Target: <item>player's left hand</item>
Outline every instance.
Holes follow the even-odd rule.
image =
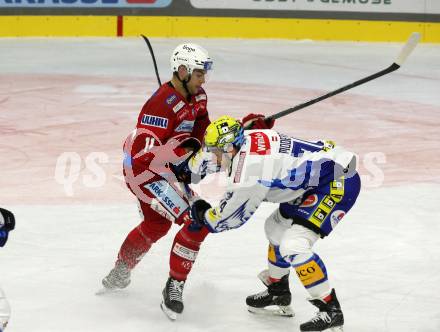
[[[275,120],[273,119],[266,119],[264,115],[260,114],[258,114],[250,113],[243,118],[241,122],[242,122],[244,129],[270,129],[274,126]]]
[[[191,231],[198,231],[205,225],[204,216],[206,211],[211,208],[211,204],[210,204],[206,201],[202,199],[199,199],[192,204],[191,209],[190,215],[192,220],[191,225],[187,228]]]

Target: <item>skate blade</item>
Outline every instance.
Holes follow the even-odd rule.
[[[274,316],[289,317],[293,317],[294,313],[291,307],[289,306],[272,306],[272,308],[257,308],[249,306],[248,305],[248,310],[249,312],[261,315]]]
[[[161,308],[164,313],[171,321],[175,321],[178,317],[180,314],[177,313],[171,310],[167,307],[166,306],[162,300],[162,303],[160,305]]]
[[[311,332],[343,332],[343,326],[340,326],[336,327],[332,327],[322,331],[317,331],[319,330],[313,331],[308,331]]]
[[[104,287],[95,292],[96,297],[97,296],[99,296],[107,294],[115,293],[121,291],[121,289],[119,288],[106,288]]]

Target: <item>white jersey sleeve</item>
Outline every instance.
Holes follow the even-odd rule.
[[[188,160],[188,168],[191,172],[193,174],[203,179],[206,175],[216,173],[220,171],[220,167],[214,162],[215,160],[214,156],[211,152],[207,152],[202,148]]]
[[[292,202],[307,191],[329,183],[344,174],[355,159],[354,154],[328,141],[311,142],[289,137],[272,130],[250,130],[245,132],[245,142],[234,158],[228,176],[228,188],[219,205],[207,210],[205,214],[205,221],[211,232],[219,232],[239,227],[248,221],[263,201],[277,203]]]
[[[263,140],[259,146],[257,143],[258,136],[249,139],[234,158],[228,177],[228,188],[219,205],[208,210],[205,214],[205,220],[211,232],[219,232],[240,227],[250,219],[259,206],[266,198],[270,188],[262,184],[262,180],[270,180],[277,174],[277,167],[267,167],[267,163],[265,164],[261,162],[263,156],[266,151],[270,151],[270,145],[269,138],[266,134]]]

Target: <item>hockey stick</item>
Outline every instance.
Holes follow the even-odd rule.
[[[156,75],[157,80],[160,87],[162,85],[161,82],[160,77],[158,71],[157,65],[155,57],[153,50],[153,49],[149,40],[146,36],[141,34],[142,39],[143,38],[147,45],[149,49],[153,62]]]
[[[288,109],[281,111],[270,116],[265,119],[267,120],[275,120],[309,106],[333,96],[380,77],[390,73],[400,68],[401,66],[417,45],[420,39],[420,33],[414,31],[411,35],[396,59],[389,67],[383,70],[359,80],[338,89],[321,96]]]

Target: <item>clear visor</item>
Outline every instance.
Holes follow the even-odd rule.
[[[211,61],[205,61],[204,63],[204,67],[205,73],[207,73],[212,70],[213,66],[213,62]]]
[[[204,149],[208,152],[216,154],[221,153],[226,153],[231,152],[233,148],[233,144],[231,143],[227,143],[223,145],[223,147],[214,146],[210,146],[204,145]]]
[[[204,64],[204,74],[205,82],[207,82],[211,79],[213,66],[213,62],[211,61],[205,61]]]

